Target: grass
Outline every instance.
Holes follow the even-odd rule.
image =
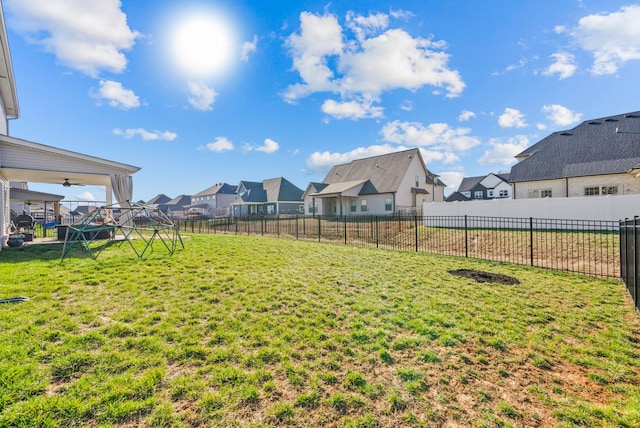
[[[95,261],[73,252],[61,263],[59,244],[32,246],[0,252],[0,297],[28,296],[27,302],[0,305],[0,426],[321,426],[354,427],[401,426],[640,426],[640,321],[620,282],[499,263],[416,253],[244,236],[187,235],[185,246],[170,257],[161,248],[140,259],[122,247],[110,247]],[[476,269],[517,277],[521,285],[482,284],[447,273],[455,269]]]

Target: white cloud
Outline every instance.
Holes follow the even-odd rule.
[[[503,114],[499,116],[498,123],[503,128],[513,128],[511,127],[522,128],[527,126],[527,125],[524,119],[524,116],[519,110],[510,108],[506,108]]]
[[[376,33],[387,28],[389,24],[389,19],[388,15],[381,13],[371,14],[368,16],[357,15],[353,12],[349,11],[346,17],[347,25],[355,34],[358,40],[362,41],[368,36]]]
[[[582,118],[582,114],[576,113],[565,107],[556,103],[551,105],[546,105],[542,107],[542,111],[546,114],[546,118],[550,121],[557,126],[567,126],[577,122]]]
[[[463,110],[459,116],[458,119],[459,122],[464,122],[468,121],[472,118],[476,117],[476,115],[474,112],[467,110]]]
[[[233,143],[225,137],[216,137],[214,141],[205,145],[206,150],[220,153],[226,151],[230,151],[234,149]]]
[[[313,173],[321,173],[326,172],[335,165],[347,163],[357,159],[386,154],[407,149],[408,147],[397,146],[387,144],[383,145],[374,145],[367,147],[362,147],[343,153],[325,151],[312,153],[307,159],[306,164],[308,170]]]
[[[257,151],[269,154],[273,153],[279,150],[280,146],[277,142],[269,138],[266,138],[262,146],[257,146],[249,144],[244,144],[243,151],[246,152]]]
[[[445,123],[434,123],[427,126],[417,122],[408,122],[394,121],[386,124],[381,131],[384,141],[397,144],[407,145],[411,147],[427,147],[431,150],[444,153],[462,152],[480,144],[480,140],[476,137],[469,135],[471,131],[469,128],[453,128]]]
[[[339,93],[346,104],[352,100],[378,100],[381,92],[399,89],[416,90],[426,85],[445,90],[447,97],[458,97],[465,87],[459,72],[448,67],[449,55],[442,50],[447,46],[444,42],[412,36],[402,29],[388,29],[388,16],[380,13],[362,16],[351,13],[347,15],[347,27],[356,34],[356,39],[349,39],[335,15],[326,14],[322,16],[303,11],[300,15],[300,31],[289,36],[286,42],[293,61],[293,69],[298,72],[302,82],[288,86],[283,95],[285,101],[293,103],[301,98],[317,92]]]
[[[549,75],[558,74],[559,79],[564,79],[573,76],[577,68],[574,55],[566,52],[558,52],[550,56],[555,62],[542,72],[543,75]]]
[[[613,74],[628,61],[640,59],[640,9],[640,5],[622,6],[619,11],[606,14],[589,15],[580,19],[577,26],[570,31],[573,40],[579,47],[593,55],[594,60],[591,70],[592,74],[597,75]]]
[[[395,9],[390,9],[390,14],[392,18],[397,19],[401,19],[406,20],[415,16],[413,12],[400,9],[394,10]]]
[[[291,34],[287,40],[287,44],[293,57],[293,68],[298,71],[304,83],[289,86],[284,94],[284,99],[289,102],[294,102],[298,99],[314,92],[325,91],[333,91],[338,89],[338,85],[332,82],[333,72],[327,64],[329,57],[340,54],[343,50],[342,39],[342,30],[335,16],[331,15],[319,16],[303,11],[300,15],[300,34]]]
[[[143,140],[148,141],[154,141],[158,140],[171,141],[175,140],[177,138],[177,134],[173,132],[167,131],[148,131],[142,128],[132,128],[124,130],[117,128],[113,130],[113,134],[119,136],[129,139],[131,139],[136,136],[140,136]]]
[[[88,191],[86,191],[76,195],[76,199],[79,201],[95,201],[96,199],[94,195],[90,192]]]
[[[203,83],[188,81],[188,88],[190,95],[188,98],[188,102],[195,108],[202,111],[209,111],[213,110],[213,105],[215,101],[217,94],[214,89],[209,87]]]
[[[258,38],[255,34],[251,42],[248,41],[243,43],[241,50],[241,57],[242,61],[247,62],[248,62],[250,54],[254,54],[257,50],[257,46]]]
[[[413,102],[410,100],[404,100],[400,106],[400,110],[401,109],[405,111],[412,111],[413,109]]]
[[[477,160],[480,165],[494,164],[510,165],[516,162],[515,156],[525,150],[529,145],[529,141],[527,137],[523,135],[518,135],[503,142],[499,139],[490,139],[489,144],[490,148]]]
[[[360,102],[356,101],[338,102],[331,100],[326,100],[321,107],[321,111],[337,119],[349,119],[356,120],[366,118],[378,118],[383,117],[383,113],[384,109],[381,107],[373,106],[371,101]]]
[[[97,92],[92,90],[89,95],[99,100],[106,100],[109,105],[115,108],[126,110],[139,107],[140,103],[139,97],[130,89],[125,89],[120,82],[117,82],[109,80],[100,80],[99,84],[100,86]]]
[[[438,174],[440,178],[447,186],[448,193],[457,190],[464,177],[464,172],[460,171],[445,171]]]
[[[121,11],[121,0],[103,0],[97,1],[75,0],[6,0],[5,3],[10,14],[9,24],[29,42],[42,46],[45,50],[54,54],[60,63],[93,77],[97,77],[102,70],[117,73],[124,72],[128,61],[122,52],[132,48],[140,33],[133,31],[128,27],[126,15]]]

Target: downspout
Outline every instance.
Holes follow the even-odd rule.
[[[343,215],[343,205],[342,207],[343,202],[342,198],[342,194],[340,192],[339,196],[340,212],[340,217],[344,216]]]
[[[516,182],[513,182],[512,185],[513,185],[512,188],[513,192],[512,190],[512,199],[515,200],[516,198]]]
[[[312,197],[312,210],[311,208],[312,213],[312,217],[315,218],[316,214],[316,201],[314,197]]]
[[[393,192],[392,195],[392,204],[393,202],[392,208],[392,212],[395,213],[396,213],[396,192]]]
[[[565,177],[565,197],[569,197],[569,188],[568,177]]]

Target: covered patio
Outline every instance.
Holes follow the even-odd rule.
[[[58,184],[65,187],[73,185],[88,185],[105,187],[105,205],[111,205],[115,203],[126,204],[132,199],[133,191],[133,184],[131,175],[140,170],[138,167],[20,139],[5,135],[0,135],[0,207],[1,241],[4,247],[10,231],[10,203],[13,202],[10,189],[10,183],[39,183]]]

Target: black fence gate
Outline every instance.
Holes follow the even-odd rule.
[[[620,222],[620,247],[621,269],[621,277],[626,286],[628,291],[634,302],[636,309],[640,312],[640,245],[640,218],[637,216],[632,219],[626,219]]]

